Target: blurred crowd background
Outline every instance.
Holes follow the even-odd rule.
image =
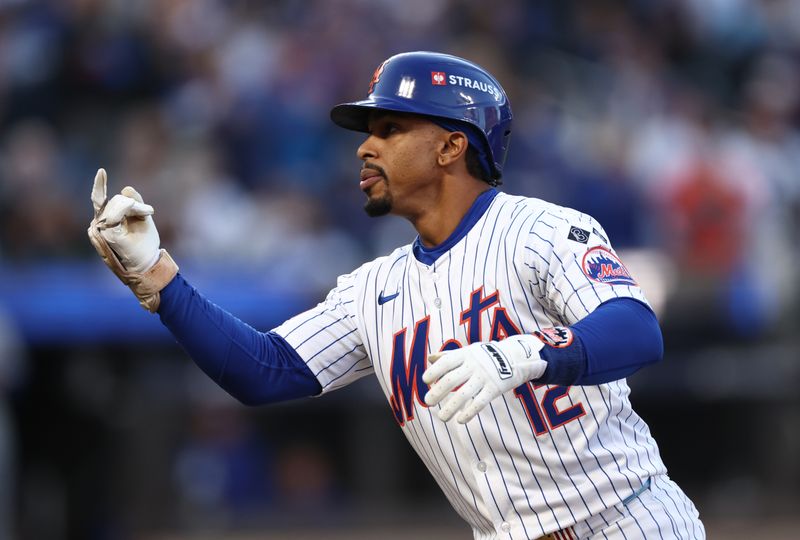
[[[577,208],[598,218],[659,312],[666,343],[665,362],[631,377],[634,405],[652,428],[671,474],[696,502],[713,538],[735,538],[737,533],[776,538],[800,505],[800,251],[800,2],[793,0],[316,0],[106,0],[0,0],[0,540],[220,537],[302,537],[301,530],[317,530],[315,538],[355,530],[423,531],[417,537],[470,537],[403,439],[377,386],[369,379],[323,399],[255,409],[245,408],[214,387],[98,260],[86,238],[92,178],[99,165],[107,168],[112,192],[133,184],[155,208],[160,236],[188,278],[212,299],[265,331],[322,298],[339,274],[414,238],[413,228],[399,218],[369,219],[363,212],[355,150],[362,136],[336,128],[327,117],[332,104],[364,97],[374,68],[391,53],[433,49],[470,58],[493,72],[511,97],[515,122],[503,189]]]

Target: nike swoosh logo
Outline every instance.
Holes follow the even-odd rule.
[[[400,294],[399,291],[393,294],[386,296],[385,297],[382,290],[377,299],[378,305],[382,305],[396,298]]]

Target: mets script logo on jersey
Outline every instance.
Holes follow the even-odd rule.
[[[429,388],[422,380],[422,376],[427,366],[427,347],[429,335],[430,316],[426,316],[416,322],[411,340],[410,353],[407,347],[407,327],[399,331],[393,335],[391,363],[391,389],[390,404],[397,422],[402,426],[409,420],[413,420],[415,415],[415,404],[421,407],[427,407],[423,399]],[[521,332],[510,318],[505,308],[500,306],[499,291],[484,296],[484,291],[481,287],[470,293],[469,305],[460,315],[460,322],[465,328],[468,344],[484,341],[482,326],[483,313],[491,309],[491,328],[488,340],[496,341]],[[511,376],[508,363],[504,358],[492,357],[501,376]],[[451,339],[442,344],[440,351],[460,348],[465,345],[455,339]]]
[[[583,272],[592,280],[597,282],[618,285],[636,285],[636,282],[617,256],[606,247],[597,246],[588,250],[583,258],[582,265]]]
[[[416,406],[428,408],[423,399],[429,388],[421,378],[427,366],[427,346],[429,338],[430,316],[426,316],[416,322],[410,346],[410,355],[407,351],[407,327],[394,334],[390,371],[392,392],[390,398],[390,404],[396,420],[401,427],[407,422],[415,419]],[[542,386],[527,382],[515,388],[514,394],[525,411],[533,431],[537,436],[545,434],[585,415],[583,404],[574,397],[570,397],[570,404],[562,404],[561,400],[569,395],[570,386],[550,386],[541,394],[536,394],[536,390]],[[481,321],[487,311],[491,309],[489,340],[496,341],[522,333],[509,316],[505,308],[500,306],[499,292],[485,295],[482,287],[470,293],[469,307],[460,313],[460,323],[465,326],[468,344],[477,343],[486,339],[482,336]],[[501,377],[506,378],[513,376],[507,361],[496,348],[487,343],[482,346],[488,351]],[[442,344],[440,351],[456,349],[465,345],[455,339],[451,339]]]
[[[572,344],[573,340],[573,333],[568,327],[558,326],[559,327],[546,328],[533,333],[545,344],[555,348],[565,348]]]

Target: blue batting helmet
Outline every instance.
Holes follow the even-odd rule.
[[[512,113],[509,101],[502,87],[492,75],[476,64],[452,55],[422,51],[398,54],[387,59],[376,69],[370,83],[366,99],[334,106],[330,114],[332,121],[346,129],[368,132],[368,115],[373,109],[412,113],[428,116],[444,127],[451,126],[453,121],[477,128],[464,130],[473,146],[482,145],[477,150],[490,164],[490,173],[493,179],[501,178],[511,133]],[[477,137],[469,132],[478,132]]]

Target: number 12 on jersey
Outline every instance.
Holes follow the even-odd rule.
[[[540,401],[536,400],[535,390],[543,386],[528,382],[516,388],[513,393],[520,400],[534,431],[537,436],[542,435],[571,421],[586,415],[582,403],[578,402],[564,409],[559,408],[557,401],[567,396],[570,386],[557,386],[549,388],[544,394]]]

